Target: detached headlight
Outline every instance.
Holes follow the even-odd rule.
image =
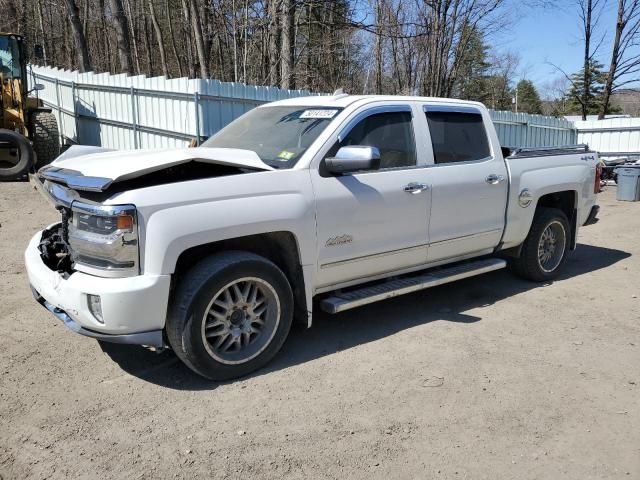
[[[134,205],[111,206],[93,205],[77,202],[72,203],[72,217],[69,224],[69,242],[72,252],[72,257],[77,269],[89,273],[104,274],[112,276],[126,276],[139,274],[138,232],[136,210]]]

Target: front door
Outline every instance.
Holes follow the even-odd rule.
[[[310,170],[317,203],[318,260],[317,284],[320,288],[391,272],[426,263],[427,257],[429,203],[429,188],[406,191],[408,185],[426,183],[428,169],[418,166],[412,109],[407,105],[372,107],[358,114],[339,136],[338,140],[325,157],[331,157],[341,146],[356,145],[375,146],[381,151],[381,170],[359,172],[341,176],[333,176],[323,172],[322,167]]]

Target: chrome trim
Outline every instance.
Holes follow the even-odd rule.
[[[411,182],[403,187],[403,191],[414,195],[422,192],[429,189],[429,185],[424,183]]]
[[[492,229],[492,230],[480,232],[475,233],[438,241],[429,243],[429,246],[441,245],[467,239],[481,237],[490,235],[498,232],[502,232],[502,229]]]
[[[43,297],[31,286],[32,293],[37,302],[39,303],[56,317],[63,322],[66,327],[78,334],[99,340],[113,343],[141,345],[156,347],[166,347],[162,330],[156,330],[145,332],[129,334],[106,334],[87,329],[83,327],[75,321],[63,310],[50,303]]]
[[[386,251],[374,254],[366,255],[328,263],[319,265],[321,269],[330,268],[360,261],[378,258],[386,256],[399,254],[419,249],[427,248],[430,246],[440,245],[476,237],[480,237],[490,235],[502,231],[502,229],[492,229],[492,230],[475,233],[429,243],[405,248]]]
[[[533,200],[533,195],[529,190],[529,189],[524,188],[521,192],[518,197],[518,202],[521,207],[524,208],[528,207],[532,202]]]
[[[345,265],[359,261],[373,259],[383,257],[389,255],[402,254],[400,253],[410,252],[414,250],[422,249],[426,249],[428,246],[428,244],[422,244],[420,245],[414,246],[401,249],[386,251],[374,254],[361,256],[333,262],[321,264],[320,268],[322,269]]]
[[[379,301],[452,282],[462,279],[505,268],[508,264],[504,259],[491,258],[484,260],[478,260],[463,264],[455,265],[445,269],[432,271],[428,270],[424,274],[413,277],[396,279],[383,284],[366,287],[350,292],[338,293],[320,302],[321,310],[333,314],[372,303]]]
[[[507,178],[503,175],[495,174],[490,174],[485,178],[485,182],[489,184],[494,185],[498,184],[504,181]]]
[[[55,207],[62,206],[70,209],[72,203],[80,197],[76,192],[56,183],[51,182],[47,180],[43,182],[37,175],[29,174],[30,181],[41,194],[43,195],[45,199]]]
[[[482,116],[482,112],[479,108],[466,105],[442,105],[432,104],[426,105],[422,105],[424,113],[435,112],[464,113],[478,114]]]
[[[488,248],[465,255],[448,257],[436,260],[426,261],[417,265],[396,269],[391,269],[382,271],[373,275],[368,275],[352,278],[354,279],[332,284],[324,284],[323,286],[315,288],[314,295],[330,292],[340,289],[347,288],[370,282],[387,279],[393,276],[405,275],[440,266],[471,259],[494,254],[494,248]]]
[[[113,183],[113,179],[101,177],[85,176],[81,173],[77,171],[53,166],[49,165],[41,168],[37,175],[45,179],[66,184],[69,187],[78,190],[97,192],[103,191]]]

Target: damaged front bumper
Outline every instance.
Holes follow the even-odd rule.
[[[44,261],[38,247],[42,241],[43,232],[38,232],[31,240],[25,252],[25,264],[32,290],[37,301],[58,318],[69,328],[79,334],[110,342],[145,345],[159,347],[165,346],[163,332],[166,317],[170,283],[170,275],[141,275],[123,278],[103,278],[76,271],[65,273],[52,270]],[[101,301],[102,320],[95,317],[90,308],[89,295],[99,296]]]

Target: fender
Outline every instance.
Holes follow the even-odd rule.
[[[573,207],[576,211],[577,218],[581,218],[582,205],[579,205],[578,198],[579,192],[582,192],[585,184],[590,185],[589,176],[590,169],[584,165],[555,166],[552,170],[544,165],[540,169],[518,172],[517,173],[517,160],[510,163],[512,170],[516,170],[516,173],[511,175],[512,181],[508,202],[505,233],[503,239],[503,250],[520,245],[526,237],[530,229],[539,200],[545,195],[568,191],[574,193]],[[532,196],[532,202],[526,207],[522,207],[517,200],[523,189],[527,189]],[[550,184],[549,179],[552,174],[554,181]],[[568,218],[571,222],[571,214]]]
[[[144,272],[152,274],[173,274],[179,256],[185,251],[194,247],[224,240],[279,231],[292,232],[299,246],[300,261],[302,265],[315,265],[315,204],[308,170],[283,170],[241,174],[224,177],[203,179],[176,184],[161,185],[124,193],[112,199],[114,203],[132,203],[137,206],[140,223],[141,253]]]

